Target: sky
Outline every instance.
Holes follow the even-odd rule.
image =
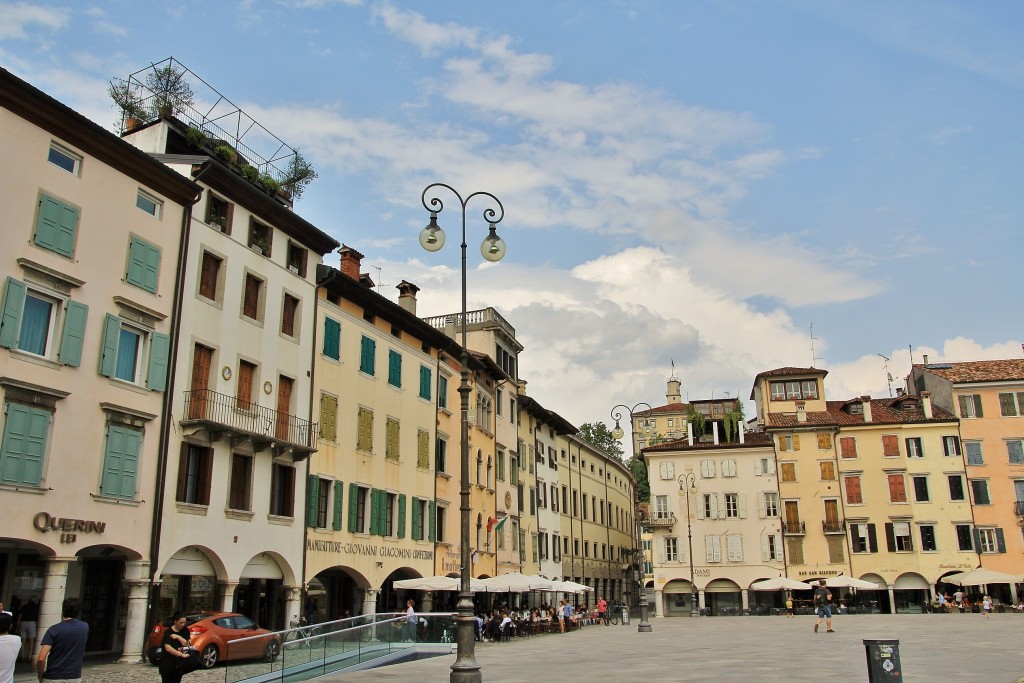
[[[294,207],[301,216],[364,255],[364,269],[393,301],[402,279],[419,285],[418,313],[426,317],[460,310],[460,198],[439,193],[448,245],[434,254],[420,248],[417,235],[429,218],[420,197],[428,184],[447,183],[465,196],[484,191],[500,199],[507,256],[495,265],[479,257],[490,201],[480,194],[467,202],[468,310],[494,306],[516,330],[527,393],[573,423],[606,421],[615,405],[665,404],[666,379],[675,371],[686,399],[749,395],[756,373],[785,366],[825,368],[827,398],[884,397],[902,385],[912,363],[1022,357],[1020,262],[1024,248],[1024,5],[1014,0],[851,2],[823,0],[732,1],[518,0],[514,2],[327,0],[0,2],[0,65],[110,130],[118,119],[106,92],[108,83],[172,56],[312,162],[320,175]]]

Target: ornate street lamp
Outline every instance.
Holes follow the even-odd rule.
[[[631,431],[635,428],[634,416],[638,408],[646,405],[646,413],[654,409],[644,401],[636,404],[631,408],[622,404],[614,406],[611,411],[611,417],[615,420],[615,425],[611,433],[612,437],[619,441],[623,438],[624,432],[620,425],[622,414],[619,409],[627,411],[630,419]],[[643,583],[643,574],[641,570],[638,574],[638,598],[641,614],[641,620],[637,628],[638,632],[651,632],[652,628],[648,616],[648,606],[645,589]],[[641,567],[644,558],[642,544],[637,543],[637,556]],[[636,440],[631,433],[632,457],[636,459]]]
[[[691,609],[690,614],[691,618],[699,616],[697,605],[697,593],[694,581],[695,577],[693,557],[692,540],[692,522],[690,512],[690,493],[696,494],[697,490],[696,485],[696,478],[694,472],[688,472],[678,478],[680,498],[685,495],[685,512],[687,521],[688,543],[688,550],[690,570],[691,596]]]
[[[424,249],[431,252],[439,251],[445,243],[445,235],[437,220],[437,215],[444,210],[443,202],[432,192],[444,188],[457,198],[461,209],[462,230],[461,253],[461,381],[458,391],[461,397],[460,490],[460,592],[457,606],[456,629],[457,657],[451,668],[450,683],[476,683],[482,681],[481,666],[475,661],[475,640],[476,620],[471,590],[470,525],[469,402],[471,389],[469,379],[469,353],[467,343],[467,262],[466,219],[468,202],[476,196],[488,197],[498,207],[485,209],[482,216],[489,224],[489,233],[481,245],[481,254],[487,261],[498,261],[506,254],[505,242],[496,234],[496,224],[503,220],[504,212],[501,202],[489,192],[474,192],[464,199],[453,187],[442,183],[434,183],[425,188],[422,195],[423,206],[430,212],[430,222],[420,233],[419,240]]]

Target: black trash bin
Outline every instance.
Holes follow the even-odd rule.
[[[868,683],[882,683],[890,681],[900,681],[904,679],[899,655],[899,640],[870,640],[866,639],[862,641],[865,647],[868,667]]]

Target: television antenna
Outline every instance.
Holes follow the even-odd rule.
[[[884,359],[884,368],[886,372],[888,387],[890,398],[894,397],[893,396],[892,386],[893,378],[891,374],[888,369],[888,362],[890,358],[885,356],[882,354],[875,354]]]

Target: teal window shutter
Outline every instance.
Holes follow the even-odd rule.
[[[358,498],[358,486],[353,483],[349,485],[349,496],[348,511],[349,515],[348,520],[348,531],[355,533],[358,529],[358,510],[357,506]]]
[[[364,336],[361,341],[360,371],[371,376],[375,374],[375,340]]]
[[[157,291],[160,259],[160,253],[159,249],[138,238],[132,238],[129,253],[129,261],[126,279],[129,283],[154,293]]]
[[[334,486],[333,524],[331,525],[335,531],[341,530],[342,526],[343,498],[343,492],[344,486],[342,481],[335,481]]]
[[[79,211],[47,195],[42,195],[39,204],[39,212],[34,240],[37,245],[67,257],[71,257],[74,252],[75,235],[77,230]]]
[[[19,338],[20,323],[23,311],[27,289],[26,284],[9,276],[7,276],[0,318],[0,347],[9,348],[16,348]]]
[[[436,501],[429,501],[429,517],[428,536],[428,540],[432,542],[435,541],[436,535],[436,508],[437,510]]]
[[[66,304],[64,324],[58,358],[61,363],[68,366],[76,367],[80,365],[88,312],[88,305],[70,300]]]
[[[402,358],[401,354],[393,350],[389,350],[389,373],[388,380],[389,384],[397,387],[401,387],[401,374]]]
[[[100,374],[109,377],[113,377],[116,370],[118,341],[120,334],[121,324],[119,318],[111,314],[106,314],[104,324],[104,331],[101,349],[100,365],[99,370]]]
[[[7,406],[2,445],[0,445],[0,482],[14,484],[39,485],[41,481],[42,466],[50,424],[51,414],[46,410],[10,402]]]
[[[399,494],[397,497],[398,511],[397,520],[398,518],[397,535],[398,538],[405,538],[406,504],[407,498],[405,494]],[[413,514],[415,518],[416,514],[415,504]],[[415,533],[415,519],[414,520],[414,526],[413,530]]]
[[[168,371],[170,339],[168,335],[154,332],[151,337],[150,353],[147,377],[147,387],[152,390],[161,392],[166,389]]]
[[[319,494],[319,477],[313,475],[309,475],[307,484],[306,513],[306,523],[308,527],[315,528],[317,524],[317,518]]]
[[[108,426],[103,478],[100,491],[104,495],[131,499],[135,497],[139,458],[141,446],[141,433],[137,430],[116,425]]]
[[[432,373],[430,368],[425,366],[421,366],[420,371],[420,383],[419,396],[427,400],[430,400],[431,396]]]
[[[340,323],[334,319],[327,317],[324,323],[324,331],[323,354],[335,360],[340,360]]]

